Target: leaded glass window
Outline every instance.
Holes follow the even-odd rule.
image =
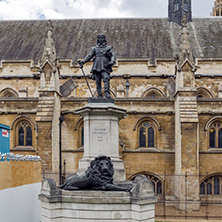
[[[84,147],[84,127],[82,125],[81,132],[81,147]]]
[[[155,145],[155,139],[154,141],[155,136],[154,133],[155,135],[154,127],[151,122],[144,122],[140,124],[139,129],[139,147],[154,147]]]
[[[215,176],[211,176],[204,180],[200,185],[200,194],[203,195],[222,195],[222,190],[221,192],[222,184],[222,175],[217,175]]]
[[[32,129],[30,123],[27,121],[22,121],[18,123],[17,127],[18,131],[17,130],[18,134],[17,133],[18,137],[17,141],[18,146],[32,146]]]
[[[215,195],[219,195],[220,193],[220,179],[217,177],[215,177],[214,180],[214,193]]]
[[[212,124],[209,131],[209,147],[212,148],[222,148],[222,124],[220,122],[216,122]]]
[[[201,183],[200,188],[200,194],[205,194],[205,187],[204,183]]]
[[[21,127],[19,127],[18,134],[19,141],[18,145],[20,146],[24,146],[24,129],[21,125]]]
[[[151,126],[148,130],[148,147],[154,147],[154,131],[152,127]]]
[[[178,0],[175,0],[174,3],[174,11],[178,11],[179,9],[179,4]]]
[[[211,183],[207,183],[207,194],[210,195],[212,194],[212,184]]]
[[[216,133],[214,128],[211,128],[210,131],[210,148],[214,148],[216,143]]]
[[[32,130],[30,126],[29,125],[26,129],[26,145],[28,146],[32,146]]]
[[[218,148],[222,148],[222,128],[220,128],[218,132]]]
[[[139,137],[139,147],[146,147],[146,132],[144,127],[142,127],[140,128]]]
[[[188,4],[186,0],[184,0],[184,9],[187,10],[188,10]]]

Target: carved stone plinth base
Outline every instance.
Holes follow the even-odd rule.
[[[155,222],[155,205],[156,199],[154,195],[152,182],[145,180],[139,181],[130,192],[110,191],[99,191],[85,190],[66,191],[57,189],[54,181],[50,179],[46,179],[42,184],[42,189],[39,198],[41,201],[42,212],[41,219],[42,222],[92,222],[102,221],[101,222],[147,222]]]
[[[80,174],[84,173],[87,168],[92,160],[99,155],[103,155],[107,156],[111,158],[114,166],[114,181],[123,181],[126,179],[125,174],[124,162],[120,159],[119,150],[119,120],[125,117],[126,110],[122,109],[118,107],[112,103],[104,103],[100,102],[96,103],[94,102],[98,100],[94,99],[95,101],[92,103],[87,104],[87,105],[80,109],[78,109],[76,113],[81,115],[84,119],[84,154],[83,158],[79,162],[79,166],[78,173]],[[102,102],[105,99],[101,99]]]

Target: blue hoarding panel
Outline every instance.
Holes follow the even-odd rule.
[[[0,124],[0,152],[3,153],[9,153],[10,151],[10,127],[6,125],[2,124]]]

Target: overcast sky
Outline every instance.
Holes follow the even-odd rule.
[[[37,19],[53,19],[76,18],[109,18],[134,17],[168,17],[168,0],[0,0],[0,20]],[[211,12],[214,0],[192,0],[193,17],[209,17]]]

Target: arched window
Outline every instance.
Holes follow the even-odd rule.
[[[80,149],[82,150],[84,146],[84,122],[82,117],[75,123],[74,127],[75,135],[75,141],[76,141],[75,145],[76,149]]]
[[[25,120],[22,121],[18,123],[16,128],[17,130],[17,146],[32,146],[32,128],[29,122]]]
[[[178,11],[179,9],[179,4],[178,0],[175,0],[174,2],[173,9],[174,11]]]
[[[82,124],[80,130],[81,128],[81,147],[84,147],[84,124]]]
[[[154,134],[154,127],[152,123],[148,121],[146,121],[141,123],[138,129],[139,129],[139,147],[143,148],[147,147],[149,147],[147,148],[154,147],[154,141],[155,143]]]
[[[184,9],[187,10],[188,10],[188,5],[187,0],[184,0]]]
[[[19,139],[18,144],[20,146],[24,146],[24,129],[21,125],[21,127],[19,127],[18,134],[18,141]]]
[[[16,91],[10,88],[7,88],[3,89],[0,93],[0,97],[3,98],[13,98],[18,97],[18,95]]]
[[[215,195],[219,195],[220,193],[220,178],[219,177],[215,177],[214,180],[214,193]]]
[[[216,132],[214,128],[211,128],[210,131],[210,148],[212,148],[216,147]]]
[[[157,93],[153,92],[150,93],[145,96],[148,98],[158,98],[159,96]]]
[[[209,130],[209,147],[212,148],[222,148],[222,123],[220,122],[214,122],[211,126]]]
[[[162,90],[155,87],[151,87],[147,89],[142,93],[141,97],[146,98],[160,98],[165,97],[165,95],[163,91]]]
[[[196,97],[199,98],[213,98],[214,96],[212,92],[208,89],[205,87],[199,87],[197,88]]]
[[[200,185],[200,194],[203,195],[222,195],[222,175],[217,175],[213,176],[210,176],[203,181]]]
[[[29,125],[26,129],[26,145],[28,146],[32,146],[32,130],[30,126]]]

